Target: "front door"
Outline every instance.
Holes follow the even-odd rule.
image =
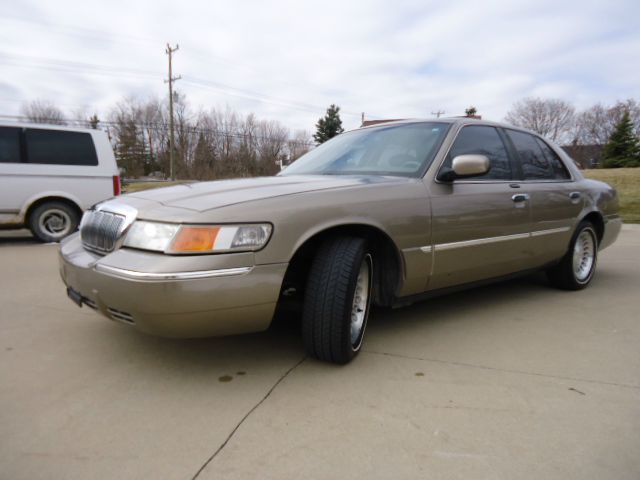
[[[431,194],[433,267],[428,289],[432,290],[501,276],[529,268],[532,257],[530,241],[530,207],[529,194],[522,184],[516,180],[517,172],[505,145],[504,135],[492,126],[476,125],[466,125],[460,130],[440,168],[450,167],[452,159],[462,154],[481,154],[489,157],[491,168],[487,174],[473,179],[460,179],[446,184],[433,179],[429,186]]]

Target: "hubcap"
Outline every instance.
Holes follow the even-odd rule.
[[[41,230],[48,235],[56,239],[62,238],[63,237],[70,233],[71,223],[71,219],[67,213],[60,209],[52,209],[44,212],[44,214],[40,216],[38,224]]]
[[[575,277],[579,282],[583,282],[589,278],[594,264],[595,256],[595,241],[592,232],[588,230],[583,230],[578,236],[574,245],[573,258],[573,269]]]
[[[351,343],[354,350],[358,349],[361,343],[367,317],[371,284],[371,255],[366,255],[361,264],[356,283],[356,288],[354,293],[351,314]]]

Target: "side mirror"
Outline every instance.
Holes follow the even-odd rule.
[[[484,175],[490,171],[490,162],[487,156],[483,155],[469,154],[471,155],[460,155],[455,157],[452,162],[452,168],[446,168],[441,170],[437,177],[438,180],[446,182],[451,182],[458,178],[464,178]]]

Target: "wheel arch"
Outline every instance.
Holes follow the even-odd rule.
[[[590,222],[593,225],[597,236],[598,244],[599,246],[604,235],[604,219],[602,215],[599,211],[594,210],[589,212],[588,212],[581,217],[580,222],[576,223],[576,228],[581,222],[586,221]]]
[[[24,222],[27,226],[30,222],[30,218],[34,210],[45,203],[54,202],[58,202],[63,203],[75,210],[79,219],[82,215],[83,211],[78,201],[66,195],[53,193],[43,196],[36,197],[27,202],[27,206],[23,214]]]
[[[375,303],[379,305],[391,305],[404,277],[404,261],[400,250],[388,234],[379,227],[365,223],[344,223],[325,227],[311,234],[298,244],[291,259],[283,280],[282,292],[295,285],[303,290],[311,265],[311,261],[319,245],[328,238],[340,235],[361,237],[368,240],[374,259],[374,279]]]

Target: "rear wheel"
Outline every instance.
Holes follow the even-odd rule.
[[[373,278],[373,259],[367,248],[367,243],[363,238],[345,236],[330,239],[321,245],[313,261],[307,282],[304,301],[302,327],[304,344],[308,354],[321,360],[341,364],[349,363],[361,349],[371,303]]]
[[[573,237],[568,251],[558,265],[553,267],[547,271],[547,275],[551,283],[556,287],[568,290],[577,290],[585,288],[591,281],[595,272],[597,257],[598,240],[593,225],[589,222],[580,222]]]
[[[29,217],[29,227],[34,236],[43,242],[56,242],[61,240],[76,230],[79,222],[79,216],[76,210],[70,206],[62,202],[53,201],[44,203],[35,208],[31,213]]]

